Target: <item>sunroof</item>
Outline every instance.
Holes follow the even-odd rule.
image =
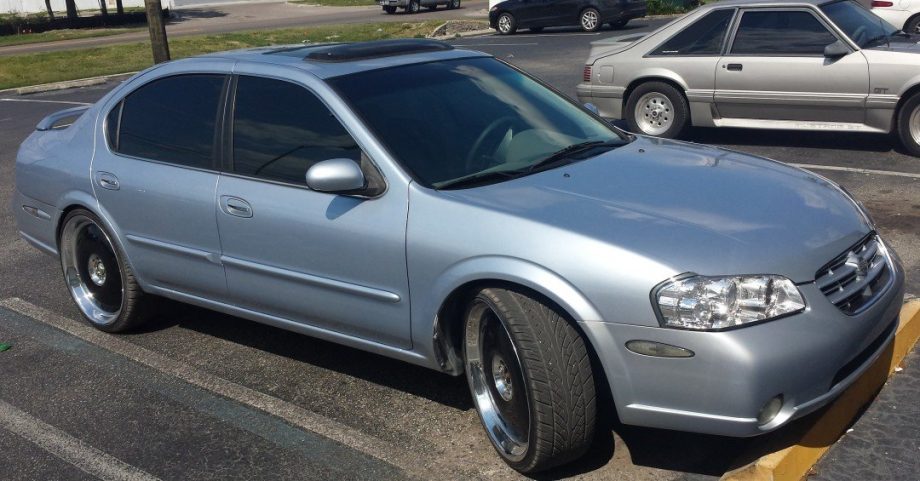
[[[398,39],[394,40],[388,40],[332,45],[324,46],[310,49],[304,58],[307,60],[327,62],[340,62],[426,52],[453,50],[452,46],[444,42],[422,39]]]

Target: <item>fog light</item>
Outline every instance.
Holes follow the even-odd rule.
[[[783,396],[780,395],[773,398],[763,406],[758,417],[758,424],[762,426],[772,421],[780,411],[783,405]]]

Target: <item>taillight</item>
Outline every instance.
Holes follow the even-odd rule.
[[[583,75],[583,81],[585,82],[589,82],[591,81],[592,71],[592,66],[590,65],[586,65],[584,66]]]
[[[889,1],[878,0],[874,0],[871,4],[872,8],[879,7],[891,7],[893,6],[893,2]]]

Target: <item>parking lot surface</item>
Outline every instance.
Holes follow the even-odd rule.
[[[57,260],[43,255],[20,240],[10,212],[4,208],[0,215],[0,340],[13,348],[0,354],[0,449],[6,462],[3,477],[14,479],[89,479],[102,473],[132,474],[137,479],[333,479],[461,478],[516,479],[520,477],[502,464],[484,437],[463,378],[454,378],[407,364],[197,308],[166,303],[154,322],[142,331],[122,336],[95,335],[75,321],[80,318],[66,291]],[[920,160],[903,154],[893,138],[881,135],[698,129],[689,133],[688,141],[710,143],[806,166],[846,187],[869,208],[880,230],[900,255],[908,272],[908,293],[920,293]],[[747,463],[770,446],[770,439],[739,440],[622,426],[610,419],[610,429],[602,428],[592,452],[582,462],[545,476],[587,479],[671,480],[715,479],[728,469]],[[542,35],[491,36],[457,39],[454,44],[491,53],[536,75],[572,97],[591,41],[623,32],[602,31],[593,35],[557,28]],[[115,85],[111,83],[87,88],[0,99],[0,205],[10,205],[15,149],[44,115],[83,102],[93,102]],[[918,431],[907,429],[898,434],[916,445]],[[637,21],[630,32],[663,22]]]

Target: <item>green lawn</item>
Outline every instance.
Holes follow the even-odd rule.
[[[140,70],[152,65],[152,54],[148,43],[135,43],[55,52],[48,52],[0,57],[0,89],[18,87]],[[394,22],[356,25],[334,25],[311,28],[300,28],[182,37],[170,41],[170,49],[173,59],[213,52],[250,47],[307,42],[356,41],[393,38],[422,37],[429,33],[443,21],[401,23]]]
[[[142,26],[135,28],[111,28],[89,29],[70,29],[52,30],[47,32],[0,36],[0,47],[25,44],[45,42],[76,39],[108,36],[143,30]]]
[[[376,0],[291,0],[289,3],[312,5],[331,6],[364,6],[377,5]]]

